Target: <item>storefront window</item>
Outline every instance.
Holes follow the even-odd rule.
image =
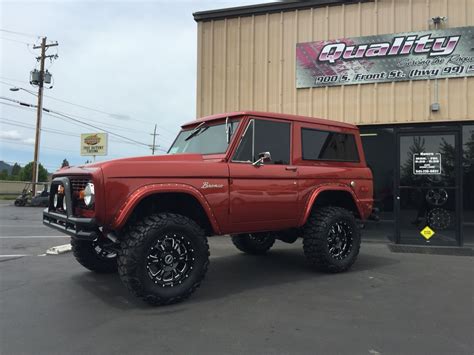
[[[394,213],[393,209],[394,203],[394,175],[395,177],[394,165],[396,153],[395,135],[393,128],[382,128],[360,127],[360,131],[366,159],[368,165],[372,171],[374,179],[374,207],[379,208],[381,220],[378,222],[368,222],[363,236],[372,239],[388,239],[393,240],[394,230]]]
[[[463,161],[462,165],[463,171],[463,214],[464,218],[463,227],[464,244],[469,245],[474,245],[474,125],[465,125],[462,130],[463,152]]]

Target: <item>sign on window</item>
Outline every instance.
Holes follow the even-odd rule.
[[[441,175],[441,153],[426,152],[422,152],[413,154],[413,175]]]

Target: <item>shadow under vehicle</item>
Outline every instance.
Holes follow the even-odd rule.
[[[47,207],[49,202],[49,198],[48,183],[26,183],[23,189],[21,194],[15,200],[14,204],[19,207],[26,206],[43,207]],[[33,185],[36,185],[36,191],[42,191],[38,192],[36,196],[32,196]]]

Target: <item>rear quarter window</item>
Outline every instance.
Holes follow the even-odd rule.
[[[301,132],[302,136],[302,154],[303,160],[324,161],[356,162],[360,161],[354,134],[342,133],[330,131],[326,131],[307,128],[302,128]]]

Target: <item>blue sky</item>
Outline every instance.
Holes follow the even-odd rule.
[[[151,144],[154,124],[158,125],[158,143],[161,149],[167,149],[179,129],[179,125],[195,118],[196,58],[196,25],[191,14],[196,11],[244,5],[266,1],[56,1],[0,1],[1,17],[0,28],[32,35],[20,35],[0,31],[0,96],[29,103],[36,104],[36,97],[23,91],[13,92],[9,90],[13,85],[36,91],[28,82],[30,69],[39,68],[35,58],[38,54],[30,45],[39,43],[37,35],[46,35],[50,41],[59,41],[59,47],[49,49],[48,54],[58,53],[59,58],[46,66],[53,75],[54,87],[45,91],[44,107],[67,114],[146,144]],[[36,110],[22,107],[10,101],[0,99],[0,160],[25,164],[33,159],[34,126],[36,121]],[[43,115],[40,161],[50,171],[54,171],[66,157],[71,164],[80,164],[91,158],[79,156],[80,133],[90,133],[98,130],[79,126],[53,116]],[[150,150],[145,146],[127,143],[120,138],[109,136],[109,155],[98,160],[150,154]],[[64,103],[55,99],[64,100],[105,112],[101,113]]]

